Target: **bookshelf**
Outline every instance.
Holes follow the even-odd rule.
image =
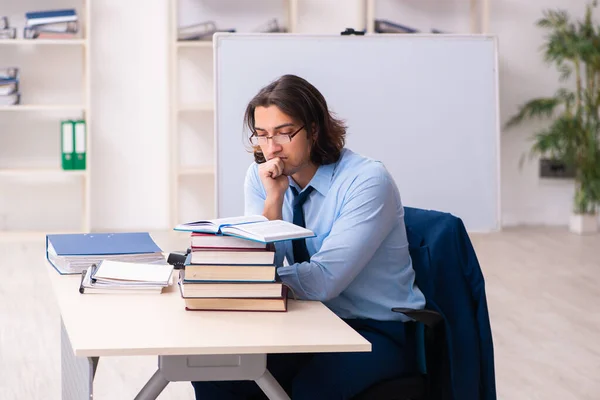
[[[490,4],[490,0],[468,0],[469,12],[469,29],[471,34],[488,33],[489,29]],[[375,20],[378,18],[377,13],[377,0],[364,0],[364,9],[367,33],[372,34],[375,30]]]
[[[171,0],[169,5],[170,95],[170,153],[171,163],[170,186],[170,225],[174,226],[179,223],[190,220],[216,217],[215,187],[216,164],[215,159],[213,72],[213,47],[211,41],[177,41],[177,27],[213,20],[219,29],[236,29],[236,32],[249,32],[273,18],[289,32],[294,32],[297,18],[297,0],[264,0],[253,2],[240,2],[235,0],[211,1],[201,2],[190,0]]]
[[[4,193],[0,205],[0,237],[5,238],[64,232],[88,232],[90,228],[90,173],[92,161],[91,137],[90,56],[91,0],[64,0],[15,2],[11,0],[0,0],[0,16],[9,16],[11,26],[17,27],[17,39],[0,39],[1,67],[18,67],[20,71],[21,104],[12,106],[0,106],[0,124],[2,132],[0,136],[0,191]],[[74,39],[22,39],[26,11],[75,8],[78,16],[80,34]],[[61,165],[60,120],[81,119],[86,120],[86,170],[62,170]]]
[[[87,46],[87,39],[37,39],[33,40],[29,39],[0,39],[0,45],[7,46]]]

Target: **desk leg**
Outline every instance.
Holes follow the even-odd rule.
[[[291,400],[279,384],[266,369],[266,354],[255,354],[253,355],[202,355],[180,356],[159,356],[159,369],[139,393],[135,400],[155,400],[169,382],[182,381],[221,381],[244,380],[254,380],[270,400]]]
[[[259,378],[255,380],[256,383],[270,400],[291,400],[287,394],[274,377],[270,373],[266,368],[264,374]]]
[[[169,381],[165,379],[160,369],[158,369],[137,395],[134,400],[153,400],[157,399],[160,394],[165,388],[168,385]]]
[[[72,400],[93,399],[93,380],[98,363],[98,357],[87,358],[83,357],[76,357],[61,318],[61,373],[62,395],[62,400]]]

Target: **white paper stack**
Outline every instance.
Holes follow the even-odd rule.
[[[80,293],[161,293],[163,288],[169,286],[172,282],[173,265],[146,264],[134,263],[106,260],[102,260],[98,265],[94,265],[87,269],[82,274],[82,279],[80,287]]]

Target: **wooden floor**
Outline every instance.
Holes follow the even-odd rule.
[[[495,347],[496,375],[498,398],[512,400],[527,399],[594,400],[600,398],[600,235],[584,237],[573,235],[560,228],[519,228],[488,235],[473,235],[472,239],[484,272]],[[0,400],[60,399],[59,315],[51,290],[46,284],[46,272],[43,268],[44,241],[40,239],[34,240],[22,238],[0,240],[0,378]],[[95,399],[132,399],[156,369],[156,359],[152,357],[122,358],[102,358],[97,372],[95,384]],[[193,392],[189,383],[176,383],[168,386],[159,399],[193,399]]]

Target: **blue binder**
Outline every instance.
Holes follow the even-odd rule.
[[[26,19],[32,19],[53,18],[64,17],[75,16],[77,12],[73,9],[61,9],[57,10],[39,11],[25,13]]]
[[[136,232],[132,233],[98,233],[76,234],[52,234],[46,235],[46,258],[61,275],[65,273],[52,262],[48,251],[50,243],[57,257],[82,256],[98,256],[100,257],[110,255],[145,254],[163,253],[162,251],[147,232]]]

